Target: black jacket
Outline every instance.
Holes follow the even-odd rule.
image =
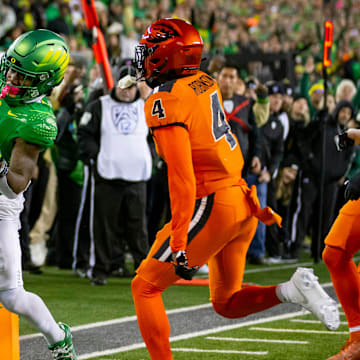
[[[253,107],[253,100],[246,97],[235,94],[231,100],[232,100],[234,104],[233,110],[230,114],[225,111],[227,119],[231,128],[231,130],[236,137],[239,143],[245,163],[243,173],[247,173],[246,172],[251,163],[251,159],[255,156],[261,157],[262,139],[260,135],[259,130],[256,124],[255,118],[252,107]]]
[[[283,127],[281,122],[278,118],[278,114],[271,114],[267,123],[260,128],[263,140],[262,152],[261,159],[262,166],[267,168],[272,177],[278,169],[283,156],[283,148],[284,144],[283,137]]]
[[[297,163],[303,172],[303,176],[311,178],[316,182],[320,183],[321,172],[322,168],[322,149],[323,145],[322,140],[324,134],[325,138],[325,144],[326,148],[324,169],[325,167],[325,183],[330,183],[338,180],[345,174],[354,148],[350,148],[340,152],[336,148],[334,138],[341,130],[334,117],[327,115],[325,120],[323,112],[319,112],[313,121],[306,127],[298,127],[295,135],[295,145],[289,155],[293,163]]]

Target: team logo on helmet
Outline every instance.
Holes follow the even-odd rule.
[[[161,24],[155,27],[149,26],[145,34],[143,35],[143,39],[146,39],[148,42],[153,43],[159,43],[175,37],[180,36],[178,32],[174,29],[170,27]]]

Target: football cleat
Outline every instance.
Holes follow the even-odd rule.
[[[343,346],[341,351],[337,354],[327,359],[328,360],[360,360],[360,341],[353,341],[347,340],[346,344]]]
[[[65,335],[65,336],[64,340],[58,342],[48,347],[51,352],[54,360],[78,360],[72,341],[72,337],[71,333],[70,328],[69,326],[65,324],[60,322],[59,327],[64,331]]]
[[[313,274],[313,269],[299,267],[288,282],[279,285],[281,294],[285,302],[299,304],[312,313],[330,330],[335,330],[340,326],[339,311],[336,302],[324,291],[318,281],[318,277]]]

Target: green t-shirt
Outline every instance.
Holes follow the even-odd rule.
[[[44,149],[52,145],[53,144],[57,134],[57,129],[56,120],[51,106],[45,96],[37,102],[28,103],[17,106],[9,106],[4,99],[0,99],[0,147],[2,155],[6,161],[10,161],[11,154],[15,138],[22,138],[27,142],[39,145]]]

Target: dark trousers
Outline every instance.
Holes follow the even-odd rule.
[[[290,252],[292,256],[299,257],[302,244],[308,231],[310,231],[312,236],[312,255],[314,255],[318,248],[321,254],[324,247],[324,240],[335,218],[335,209],[338,187],[337,182],[325,183],[323,190],[323,204],[320,204],[320,188],[319,183],[299,172],[294,189],[290,212],[289,227],[290,225]],[[321,212],[322,218],[322,225],[319,230],[319,216]],[[317,244],[317,239],[320,239],[320,245]]]
[[[58,169],[58,212],[56,222],[55,236],[56,252],[56,264],[61,268],[72,269],[73,250],[75,229],[76,220],[80,203],[82,187],[71,179],[69,171],[66,171]]]
[[[151,246],[155,240],[157,232],[162,228],[164,224],[170,221],[171,215],[169,193],[168,188],[167,175],[167,171],[165,167],[157,170],[150,180],[149,187],[150,188],[149,195],[149,202],[148,227],[148,231],[149,245]]]
[[[134,260],[135,269],[146,256],[148,251],[148,239],[146,219],[146,182],[138,182],[134,183],[114,180],[115,181],[98,180],[95,185],[94,221],[95,263],[93,270],[93,276],[98,277],[106,277],[115,267],[124,266],[124,249],[126,244]]]

